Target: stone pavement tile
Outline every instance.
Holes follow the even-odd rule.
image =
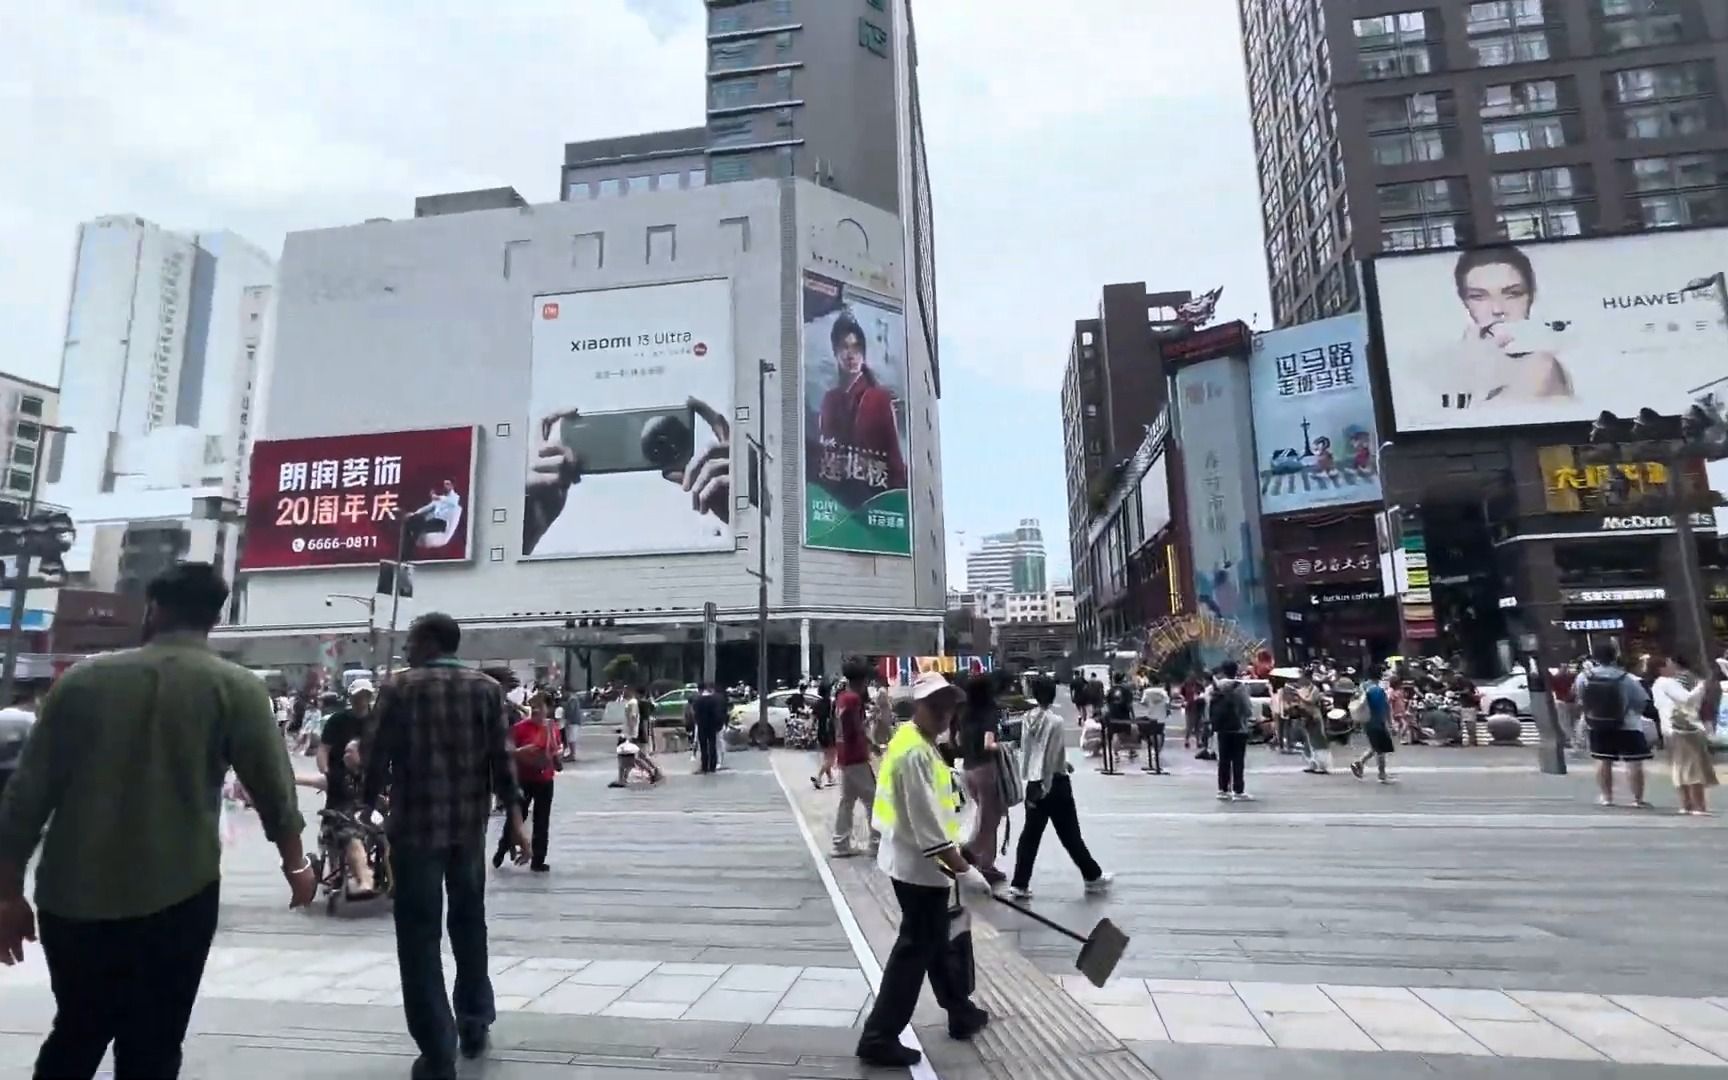
[[[781,1003],[781,1008],[823,1010],[858,1010],[863,1004],[870,992],[861,977],[854,981],[811,980],[807,973],[796,981],[786,993]]]
[[[667,962],[660,965],[655,971],[655,975],[700,976],[718,978],[725,974],[729,965],[721,964],[701,963]]]
[[[716,989],[732,991],[771,992],[781,995],[792,986],[801,973],[799,968],[756,964],[741,964],[731,966],[716,984]]]
[[[1174,993],[1225,996],[1235,996],[1235,989],[1229,981],[1203,980],[1198,979],[1184,980],[1147,978],[1142,981],[1151,993]]]
[[[1211,995],[1153,994],[1153,998],[1171,1040],[1176,1042],[1271,1046],[1272,1042],[1245,1005],[1238,999]]]
[[[592,960],[558,957],[530,957],[519,962],[520,969],[534,970],[576,972],[592,963]],[[491,973],[497,976],[498,970]]]
[[[1141,1005],[1150,1002],[1150,996],[1143,980],[1128,978],[1117,978],[1109,980],[1104,987],[1097,987],[1082,975],[1064,975],[1058,977],[1059,984],[1077,1001],[1087,1006],[1108,1005]]]
[[[1233,984],[1233,988],[1245,1004],[1256,1013],[1300,1013],[1333,1014],[1339,1012],[1337,1004],[1316,985],[1238,982]]]
[[[1340,1010],[1332,1014],[1311,1012],[1264,1013],[1256,1011],[1255,1017],[1276,1046],[1283,1048],[1333,1050],[1374,1051],[1379,1049],[1375,1042]]]
[[[681,1015],[683,1019],[732,1021],[756,1024],[766,1022],[783,998],[783,991],[755,991],[726,989],[717,985],[705,993]]]
[[[537,997],[554,988],[571,975],[569,971],[552,969],[531,969],[524,966],[517,966],[491,977],[494,994],[520,995],[532,998]],[[453,975],[451,967],[446,967],[446,975]]]
[[[1144,1004],[1116,1005],[1100,1005],[1092,1007],[1088,1010],[1111,1034],[1122,1040],[1169,1041],[1170,1037],[1156,1007],[1148,1001]]]
[[[620,1002],[648,1002],[676,1004],[687,1008],[704,995],[716,983],[717,975],[696,975],[666,974],[660,969],[633,985],[621,998]]]
[[[597,1015],[624,994],[628,987],[580,984],[566,981],[553,990],[534,999],[527,1008],[529,1012],[586,1015]]]
[[[833,1009],[789,1007],[783,1004],[769,1018],[767,1022],[772,1025],[798,1025],[820,1027],[852,1027],[858,1016],[858,1009]]]
[[[516,1011],[524,1009],[532,1002],[533,998],[528,996],[518,995],[495,994],[494,1001],[495,1008],[499,1013]]]
[[[1461,1029],[1496,1055],[1505,1057],[1550,1058],[1586,1061],[1603,1059],[1603,1055],[1559,1028],[1539,1018],[1518,1021],[1453,1018]]]
[[[316,1001],[325,1004],[337,1004],[354,1005],[369,1004],[383,993],[383,991],[332,985],[317,995]]]
[[[1728,1065],[1724,1060],[1681,1038],[1672,1032],[1596,995],[1574,994],[1531,994],[1516,992],[1514,996],[1553,1023],[1614,1061],[1633,1064],[1697,1065]]]
[[[1413,993],[1452,1021],[1474,1020],[1512,1022],[1536,1020],[1535,1014],[1498,990],[1435,988],[1415,988]]]
[[[732,1049],[740,1053],[771,1054],[790,1052],[801,1056],[806,1054],[845,1057],[852,1054],[858,1038],[857,1032],[828,1025],[800,1027],[787,1025],[758,1025],[741,1028],[737,1025],[727,1025],[740,1032],[733,1036]],[[719,1028],[723,1025],[698,1025],[687,1021],[677,1027],[684,1028],[706,1027]]]
[[[653,961],[629,960],[601,960],[592,962],[576,972],[569,974],[568,983],[602,986],[614,986],[625,989],[635,984],[652,972],[659,965]]]
[[[861,972],[853,968],[808,966],[802,969],[801,978],[811,981],[834,982],[849,984],[858,984],[864,981]]]
[[[1398,1053],[1366,1054],[1349,1052],[1282,1049],[1242,1046],[1203,1046],[1129,1041],[1126,1046],[1158,1076],[1159,1080],[1385,1080],[1436,1080],[1435,1070],[1418,1055]]]
[[[690,1006],[685,1003],[675,1003],[632,1001],[620,999],[602,1009],[600,1014],[606,1016],[645,1019],[677,1020]]]
[[[1327,986],[1326,990],[1348,1017],[1384,1050],[1423,1053],[1486,1055],[1490,1052],[1449,1020],[1406,989]],[[1365,996],[1356,991],[1373,991]]]

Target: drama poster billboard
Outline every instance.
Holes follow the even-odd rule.
[[[1728,329],[1721,292],[1713,285],[1688,287],[1728,267],[1728,230],[1716,229],[1536,244],[1506,244],[1470,250],[1380,259],[1375,265],[1392,400],[1399,430],[1418,431],[1590,420],[1605,409],[1629,415],[1646,406],[1677,414],[1690,405],[1694,390],[1723,378]]]
[[[1227,355],[1180,368],[1173,379],[1176,416],[1175,440],[1182,450],[1182,471],[1196,599],[1201,607],[1222,619],[1233,620],[1245,638],[1270,639],[1265,567],[1251,446],[1241,435],[1251,424],[1247,364]]]
[[[908,371],[903,313],[896,305],[807,270],[803,282],[803,398],[805,457],[805,545],[812,548],[889,555],[911,555],[911,516],[909,486]]]
[[[1253,421],[1262,514],[1274,515],[1381,499],[1378,448],[1367,359],[1367,323],[1359,312],[1256,335],[1250,363]]]
[[[395,558],[404,515],[419,514],[438,525],[416,538],[404,557],[417,563],[466,561],[469,557],[476,432],[472,426],[262,441],[252,446],[244,544],[239,565],[242,570],[271,570],[364,565]]]
[[[720,278],[535,297],[532,311],[529,443],[524,489],[522,557],[567,558],[732,550],[731,425],[735,373],[730,282]]]

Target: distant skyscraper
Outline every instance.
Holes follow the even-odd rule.
[[[1046,590],[1045,551],[1040,525],[1038,519],[1023,519],[1015,531],[983,536],[980,549],[967,554],[967,589],[974,592],[1042,593]]]
[[[151,548],[159,547],[163,529],[177,532],[174,555],[231,564],[236,545],[216,503],[241,499],[245,482],[244,463],[258,424],[258,403],[274,292],[275,262],[261,250],[229,232],[176,233],[135,216],[116,214],[79,225],[62,359],[59,422],[73,429],[42,493],[43,500],[67,507],[79,525],[79,541],[67,558],[68,570],[100,588],[141,585],[148,569],[129,537],[149,535]],[[198,527],[181,526],[196,516]]]

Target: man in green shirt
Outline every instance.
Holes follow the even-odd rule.
[[[180,1071],[182,1043],[217,923],[221,849],[218,832],[222,782],[231,766],[245,785],[268,838],[277,845],[293,908],[311,903],[317,882],[302,847],[303,819],[297,808],[291,770],[264,683],[251,673],[212,654],[206,641],[228,598],[228,585],[208,563],[178,564],[149,584],[144,647],[89,659],[67,672],[47,695],[13,779],[0,800],[0,964],[17,964],[37,932],[36,917],[23,894],[25,865],[41,843],[35,886],[42,944],[56,1000],[57,1014],[35,1064],[38,1077],[90,1078],[113,1042],[116,1077],[176,1077]]]

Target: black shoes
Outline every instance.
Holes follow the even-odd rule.
[[[489,1044],[489,1027],[481,1024],[459,1024],[458,1029],[458,1043],[461,1056],[470,1060],[478,1058],[486,1052]]]
[[[549,865],[544,863],[530,865],[530,870],[535,873],[547,873],[550,869]]]
[[[492,859],[492,866],[496,869],[501,869],[506,855],[506,850],[502,848],[496,851]]]
[[[888,1068],[909,1068],[922,1060],[922,1054],[897,1042],[887,1042],[866,1040],[859,1043],[855,1052],[856,1056],[867,1065]]]
[[[988,1025],[990,1017],[988,1011],[976,1006],[970,1006],[970,1011],[962,1013],[950,1013],[948,1027],[950,1037],[957,1040],[969,1040]]]

